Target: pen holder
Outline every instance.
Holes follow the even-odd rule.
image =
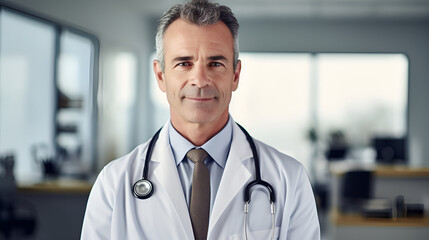
[[[43,174],[45,179],[53,178],[57,178],[60,172],[60,167],[58,163],[58,162],[51,158],[47,158],[49,159],[44,159],[42,162]]]

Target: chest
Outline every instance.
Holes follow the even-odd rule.
[[[138,199],[124,191],[123,194],[116,196],[115,205],[112,217],[112,239],[175,239],[179,240],[186,239],[193,239],[192,230],[187,204],[183,200],[184,196],[178,196],[171,198],[155,178],[154,185],[156,186],[154,194],[148,199],[142,200]],[[244,186],[229,203],[218,219],[214,222],[212,211],[210,223],[209,239],[243,239],[244,227],[245,226],[243,209],[244,205],[243,199],[244,191]],[[247,231],[249,239],[270,239],[273,230],[272,219],[270,204],[267,192],[263,187],[256,187],[252,192],[247,222]],[[282,213],[285,207],[280,204],[281,200],[276,205],[277,212],[275,216],[275,225],[280,226],[284,220]],[[279,235],[279,228],[274,228],[275,235]],[[130,235],[124,238],[123,233]]]

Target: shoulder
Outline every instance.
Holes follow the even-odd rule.
[[[261,175],[268,181],[273,184],[275,189],[283,189],[286,191],[277,191],[277,195],[281,201],[290,203],[293,209],[295,209],[303,206],[307,206],[314,210],[314,200],[311,183],[308,175],[302,163],[290,156],[285,154],[270,146],[259,141],[255,140],[260,158],[261,166]]]
[[[257,153],[259,157],[260,161],[261,171],[267,171],[268,176],[269,175],[273,174],[284,179],[286,175],[290,179],[295,179],[299,177],[298,175],[305,171],[303,165],[299,161],[292,157],[279,151],[273,147],[263,142],[252,137],[253,140],[256,146]],[[233,146],[240,146],[241,149],[246,149],[242,147],[244,142],[248,142],[246,139],[245,133],[241,130],[237,124],[234,124],[234,140],[236,144]],[[249,146],[248,150],[242,150],[243,157],[245,155],[251,154]]]
[[[262,175],[266,176],[270,176],[269,178],[285,183],[290,187],[294,189],[300,184],[304,181],[308,181],[308,175],[302,163],[290,156],[279,151],[273,147],[260,141],[255,140],[255,142],[260,160],[261,168]]]
[[[265,143],[258,140],[254,140],[257,147],[258,152],[260,156],[261,160],[269,163],[279,165],[277,166],[287,167],[288,169],[295,170],[302,169],[303,167],[302,163],[297,160],[291,156],[281,152],[275,148]],[[269,159],[269,161],[265,160],[262,159]]]

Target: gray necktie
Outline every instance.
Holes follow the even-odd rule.
[[[192,188],[190,204],[190,213],[194,234],[196,240],[203,240],[207,239],[208,226],[209,222],[210,200],[210,178],[208,169],[204,162],[208,155],[204,149],[191,149],[187,154],[188,158],[195,163],[194,167],[192,184]]]

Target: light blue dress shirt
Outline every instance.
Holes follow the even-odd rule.
[[[191,196],[192,180],[194,165],[194,163],[186,157],[186,153],[193,148],[202,148],[207,152],[209,156],[205,161],[205,163],[210,173],[210,214],[212,209],[213,205],[220,183],[226,162],[229,152],[232,139],[232,118],[230,117],[225,127],[202,146],[195,146],[185,138],[174,128],[170,121],[169,128],[169,139],[177,167],[178,172],[186,201],[189,207]]]

